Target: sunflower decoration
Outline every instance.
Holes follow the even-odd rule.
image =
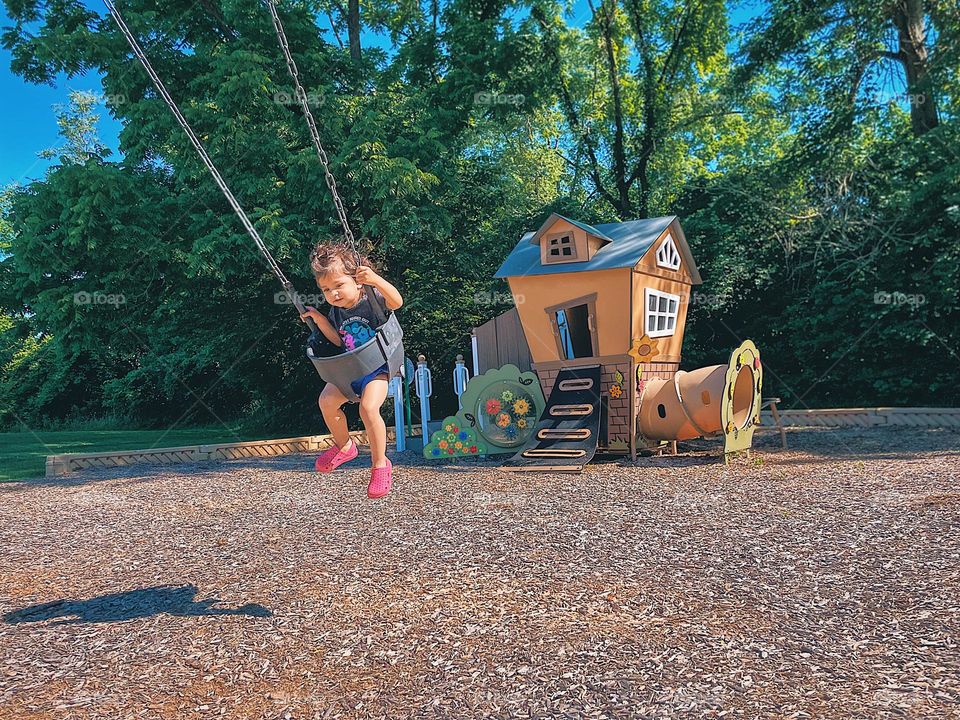
[[[659,354],[658,342],[645,334],[640,338],[634,341],[628,354],[639,364],[648,362]]]
[[[530,407],[530,403],[524,398],[519,398],[513,402],[513,412],[516,416],[521,417],[525,416],[529,413]]]
[[[520,417],[517,421],[517,427],[520,429],[525,429],[528,425],[526,417]]]
[[[622,387],[619,385],[613,385],[610,389],[609,393],[612,398],[620,398],[622,394]]]

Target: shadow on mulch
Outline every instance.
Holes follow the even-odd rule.
[[[13,624],[65,618],[53,624],[115,622],[148,617],[164,613],[176,616],[208,616],[241,615],[253,617],[271,617],[273,612],[259,604],[246,604],[236,609],[211,607],[219,600],[214,599],[194,600],[198,590],[194,585],[177,586],[158,586],[105,595],[85,600],[62,600],[35,605],[8,613],[2,617],[6,623]]]

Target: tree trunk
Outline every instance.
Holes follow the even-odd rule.
[[[898,32],[899,48],[898,59],[903,66],[906,77],[912,129],[914,136],[919,136],[939,125],[936,97],[927,64],[928,56],[925,39],[923,0],[899,0],[893,8],[893,20]]]
[[[630,199],[626,165],[623,108],[617,62],[613,43],[612,14],[606,0],[601,3],[603,34],[608,66],[609,79],[612,93],[615,130],[613,141],[614,178],[618,201],[616,209],[623,220],[633,215],[633,207]]]
[[[348,9],[347,20],[350,55],[353,60],[359,61],[361,57],[360,30],[361,30],[360,17],[359,0],[348,0]]]

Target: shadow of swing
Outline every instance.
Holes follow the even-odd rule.
[[[61,600],[31,606],[4,614],[3,621],[9,624],[36,622],[65,618],[52,624],[117,622],[154,616],[164,613],[176,616],[217,616],[238,615],[263,618],[272,616],[272,612],[260,604],[246,604],[234,609],[212,607],[220,601],[216,599],[195,600],[198,590],[194,585],[146,587],[145,588],[110,594],[84,600]]]

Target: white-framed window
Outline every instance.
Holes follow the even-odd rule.
[[[673,270],[678,270],[681,264],[681,260],[679,252],[671,234],[668,234],[656,252],[656,262],[658,266]]]
[[[674,334],[679,310],[680,296],[663,292],[649,288],[645,288],[644,295],[644,331],[651,338],[670,336]]]

